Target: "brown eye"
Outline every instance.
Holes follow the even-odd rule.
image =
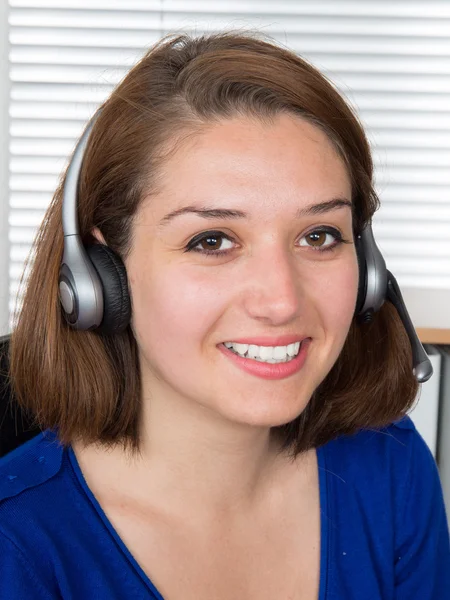
[[[219,250],[221,245],[221,237],[219,236],[207,236],[209,237],[204,237],[199,243],[200,246],[205,250]]]
[[[321,231],[319,232],[313,232],[309,234],[306,236],[310,243],[313,247],[318,247],[322,246],[325,242],[326,240],[327,232]]]
[[[225,234],[220,232],[207,232],[197,236],[191,240],[184,250],[187,252],[196,252],[200,254],[214,256],[225,255],[233,249],[233,242],[231,238]]]
[[[319,229],[311,232],[303,237],[300,243],[300,246],[308,247],[311,249],[322,252],[332,250],[344,241],[339,231],[332,228],[328,229]]]

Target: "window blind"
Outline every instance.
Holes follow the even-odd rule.
[[[9,0],[8,28],[9,42],[9,308],[12,312],[24,260],[55,189],[60,174],[87,120],[149,46],[167,32],[186,31],[197,33],[232,28],[258,28],[318,66],[353,105],[366,129],[375,158],[376,186],[383,206],[374,218],[374,234],[389,268],[396,276],[401,287],[450,291],[450,4],[446,1],[360,1],[244,0],[211,1],[141,0]]]

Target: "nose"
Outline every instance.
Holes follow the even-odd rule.
[[[300,310],[304,310],[304,292],[298,266],[298,257],[293,256],[287,249],[276,248],[272,245],[271,250],[250,258],[247,266],[245,294],[245,308],[249,316],[275,326],[288,323],[297,318]]]

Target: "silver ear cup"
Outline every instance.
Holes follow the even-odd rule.
[[[69,325],[76,329],[86,330],[98,327],[103,319],[103,293],[101,283],[97,274],[89,259],[78,235],[70,235],[64,237],[64,251],[59,278],[59,292],[60,302],[66,319]]]
[[[361,310],[365,303],[367,282],[366,279],[366,267],[365,258],[363,252],[362,244],[360,235],[355,236],[355,244],[356,252],[358,263],[358,290],[354,316],[360,319],[364,316]]]
[[[60,268],[59,283],[59,296],[61,305],[66,319],[69,324],[75,325],[78,318],[78,306],[76,300],[75,285],[70,270],[64,263]]]
[[[375,242],[370,222],[360,235],[360,245],[362,258],[365,262],[365,296],[362,302],[360,313],[363,319],[366,314],[371,315],[379,310],[383,304],[386,298],[387,288],[387,271],[385,261]]]

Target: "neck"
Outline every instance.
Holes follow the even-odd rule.
[[[144,408],[141,425],[141,452],[137,466],[144,473],[152,473],[145,481],[165,499],[173,497],[173,490],[177,489],[177,496],[184,505],[201,506],[203,511],[236,511],[248,509],[271,487],[280,458],[270,436],[270,428],[265,428],[230,422],[208,408],[166,396],[163,402],[158,402],[155,398],[143,403]]]

